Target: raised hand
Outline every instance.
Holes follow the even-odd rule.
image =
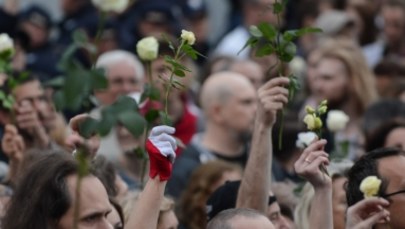
[[[297,174],[303,177],[307,180],[313,185],[315,189],[320,188],[331,185],[331,178],[327,175],[322,172],[320,168],[321,165],[328,165],[329,163],[328,155],[323,149],[326,144],[326,140],[322,139],[323,140],[317,140],[312,143],[304,150],[299,159],[295,162],[294,167]]]
[[[9,125],[11,124],[5,126],[5,132],[3,137],[1,141],[1,145],[4,152],[6,154],[10,161],[14,161],[21,162],[23,158],[23,154],[25,150],[25,144],[23,138],[18,132],[17,128],[13,125]]]
[[[158,174],[162,182],[169,179],[171,175],[172,169],[172,164],[176,156],[175,151],[177,147],[176,141],[174,137],[169,134],[174,134],[175,130],[173,127],[165,126],[157,126],[152,129],[148,139],[146,143],[146,149],[149,155],[150,163],[150,169],[149,176],[154,179]]]
[[[346,229],[372,229],[374,225],[380,222],[386,222],[390,220],[389,215],[391,214],[383,207],[387,207],[390,203],[388,201],[382,198],[374,197],[366,198],[352,206],[348,208],[346,215]]]
[[[95,135],[88,139],[83,138],[79,133],[79,125],[87,119],[90,116],[86,114],[81,114],[74,117],[70,120],[69,125],[72,131],[72,133],[66,138],[65,143],[65,144],[71,152],[80,147],[83,147],[89,154],[90,159],[95,157],[100,145],[100,140],[99,136]]]
[[[15,119],[17,126],[22,130],[29,134],[30,136],[39,147],[48,147],[50,143],[50,139],[39,117],[37,112],[32,105],[30,101],[24,99],[19,105],[15,107],[16,112]]]
[[[289,84],[289,79],[286,77],[278,77],[268,81],[268,82],[258,89],[258,95],[258,111],[257,109],[258,120],[263,122],[267,125],[272,125],[275,123],[277,114],[279,110],[283,109],[284,105],[288,103],[288,89],[284,88]]]

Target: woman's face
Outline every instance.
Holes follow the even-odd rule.
[[[392,130],[391,131],[386,138],[384,147],[398,147],[403,150],[405,150],[405,127],[398,127]]]
[[[344,185],[347,180],[347,179],[343,177],[339,177],[334,179],[333,180],[333,200],[332,198],[333,206],[333,217],[334,229],[344,229],[345,227],[345,212],[347,208],[346,195],[344,187]]]
[[[169,210],[171,211],[164,212],[160,217],[160,220],[158,224],[157,229],[177,229],[179,223],[177,218],[173,210]]]

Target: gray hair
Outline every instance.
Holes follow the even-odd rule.
[[[145,72],[142,64],[137,57],[133,54],[129,52],[122,50],[114,50],[112,51],[106,52],[99,56],[96,63],[96,67],[98,68],[102,68],[106,69],[111,66],[120,62],[121,62],[125,61],[134,66],[136,76],[138,80],[143,80]]]
[[[209,222],[207,226],[207,229],[232,229],[231,225],[229,223],[232,219],[238,216],[242,216],[248,218],[266,217],[261,213],[257,211],[252,209],[242,208],[238,208],[236,209],[231,209],[225,210],[221,212],[217,215],[210,221]]]

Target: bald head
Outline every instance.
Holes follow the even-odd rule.
[[[207,229],[265,229],[275,229],[274,225],[270,221],[270,220],[259,212],[251,209],[245,209],[242,208],[238,209],[230,209],[223,211],[213,218],[207,225]]]
[[[244,76],[238,73],[232,72],[218,72],[220,73],[215,73],[208,77],[208,78],[202,86],[200,100],[202,108],[205,112],[212,106],[218,104],[220,105],[226,103],[230,97],[237,93],[241,90],[255,90],[253,86],[249,80]]]

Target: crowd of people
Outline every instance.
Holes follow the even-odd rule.
[[[338,229],[405,228],[405,220],[402,216],[405,204],[405,120],[405,0],[289,0],[280,16],[272,8],[278,0],[132,0],[123,12],[102,12],[89,0],[60,0],[62,16],[60,21],[55,21],[41,4],[22,7],[19,0],[4,0],[0,8],[0,33],[7,33],[14,40],[15,52],[11,61],[12,71],[0,73],[1,95],[13,95],[12,109],[0,102],[0,228],[9,229],[79,228],[178,229]],[[103,108],[115,103],[121,96],[129,96],[139,102],[142,92],[152,83],[164,94],[161,77],[169,74],[164,55],[172,55],[171,46],[164,42],[180,36],[182,29],[192,31],[196,38],[194,48],[203,55],[194,60],[186,56],[179,61],[190,70],[180,80],[182,87],[171,91],[167,98],[167,111],[173,126],[168,126],[158,119],[143,135],[134,137],[120,122],[105,136],[92,135],[89,139],[81,136],[80,127],[88,117],[99,119],[103,114]],[[53,98],[56,91],[55,80],[65,77],[60,65],[65,52],[74,41],[74,31],[82,31],[98,50],[94,59],[84,50],[79,49],[72,57],[86,67],[103,69],[108,83],[107,89],[92,91],[87,105],[78,110],[57,110]],[[277,71],[272,68],[278,61],[276,55],[258,56],[255,49],[248,47],[241,51],[250,36],[249,26],[268,23],[281,31],[310,27],[320,28],[323,32],[304,35],[295,41],[297,52],[293,60]],[[159,55],[148,69],[138,56],[135,47],[138,41],[148,35],[159,39]],[[320,116],[322,134],[303,143],[301,137],[309,133],[303,118],[326,99],[328,111]],[[373,176],[380,182],[373,196],[366,196],[360,187],[365,179]],[[342,128],[332,128],[330,117],[337,110],[348,118]],[[141,109],[163,109],[164,96],[160,101],[147,101],[140,104]],[[291,84],[290,74],[295,74],[302,88],[291,98],[289,89]],[[88,172],[84,176],[78,149],[85,149],[89,164]],[[147,159],[137,152],[146,148]],[[29,72],[22,77],[20,72]]]

